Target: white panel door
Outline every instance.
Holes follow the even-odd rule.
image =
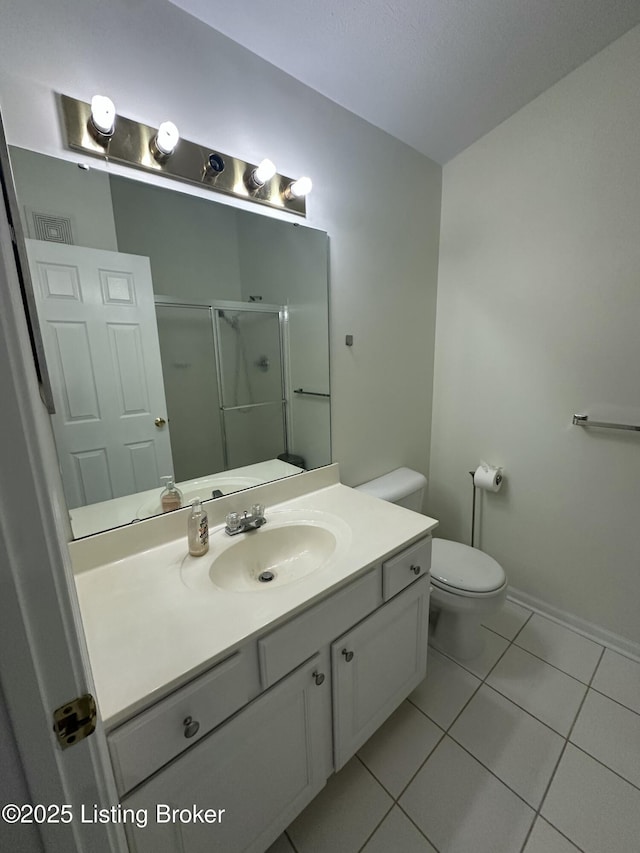
[[[27,249],[56,408],[52,421],[68,506],[72,508],[138,492],[158,486],[162,475],[173,474],[173,469],[149,259],[145,257],[27,239]],[[166,422],[159,427],[154,424],[157,417]]]

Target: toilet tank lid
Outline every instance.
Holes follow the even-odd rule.
[[[423,474],[408,468],[398,468],[380,477],[357,486],[357,489],[384,500],[392,502],[402,499],[426,487],[427,481]]]

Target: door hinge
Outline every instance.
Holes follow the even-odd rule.
[[[97,710],[94,697],[89,693],[72,700],[53,711],[54,724],[53,728],[62,749],[68,748],[92,734],[96,727],[97,717]]]

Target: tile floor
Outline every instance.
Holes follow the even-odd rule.
[[[480,659],[462,664],[430,648],[427,678],[326,787],[267,852],[276,853],[500,853],[640,853],[640,664],[508,600],[503,609],[485,626],[486,648]]]

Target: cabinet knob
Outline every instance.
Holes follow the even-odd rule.
[[[325,676],[323,673],[319,673],[316,669],[312,674],[316,684],[316,685],[321,686],[325,680]]]
[[[416,576],[420,574],[422,568],[418,565],[413,565],[413,563],[410,567],[410,571],[414,573]]]
[[[352,658],[353,659],[354,655],[353,651],[349,651],[346,649],[342,649],[342,654],[347,662],[351,662]]]
[[[192,716],[188,716],[183,722],[184,728],[184,737],[189,738],[195,736],[199,729],[199,722],[193,720]]]

